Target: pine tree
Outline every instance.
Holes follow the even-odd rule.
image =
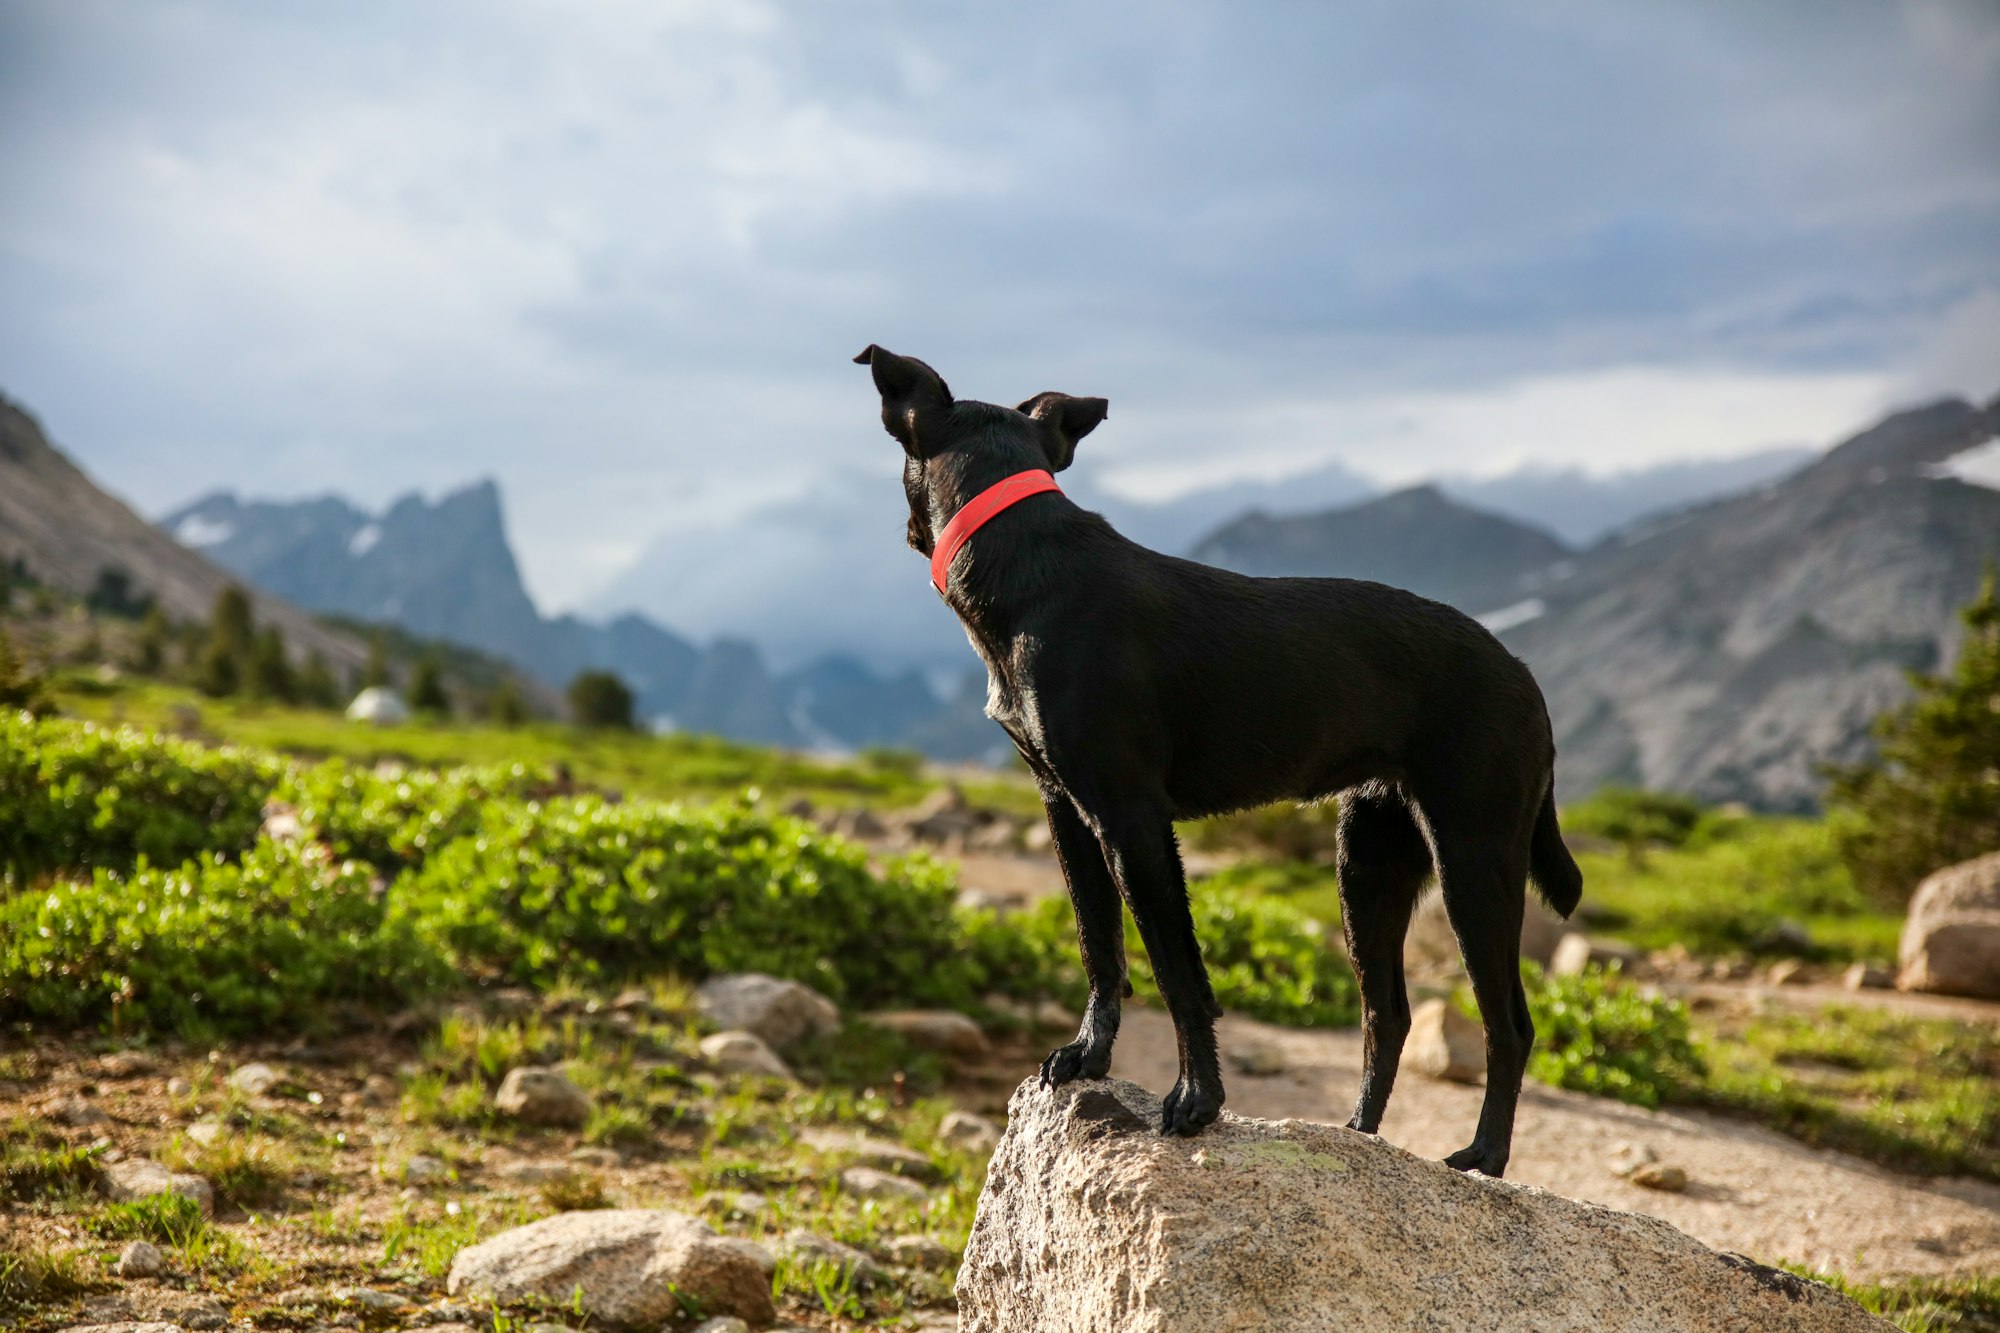
[[[131,663],[132,669],[143,675],[157,677],[164,671],[171,630],[164,613],[155,605],[147,614],[136,635]]]
[[[212,697],[222,697],[236,693],[243,683],[246,668],[253,650],[254,622],[249,597],[241,586],[230,584],[219,594],[211,616],[206,645],[196,670],[195,687]]]
[[[583,727],[634,730],[634,695],[617,675],[606,671],[586,671],[575,677],[568,689],[567,696],[573,720]]]
[[[426,654],[416,665],[411,680],[409,703],[414,711],[448,718],[451,711],[450,701],[444,687],[441,667],[434,655]]]
[[[384,635],[378,633],[370,639],[369,654],[361,683],[363,689],[389,686],[391,681],[387,658],[387,649]]]
[[[1836,772],[1830,797],[1840,847],[1859,885],[1880,900],[1903,903],[1923,877],[1937,869],[2000,847],[2000,609],[1994,569],[1989,565],[1978,597],[1959,613],[1967,631],[1950,675],[1912,675],[1917,698],[1877,719],[1878,755],[1874,762]]]
[[[246,684],[249,691],[254,697],[292,703],[297,697],[297,682],[287,656],[282,632],[273,625],[256,634],[249,659]]]
[[[50,705],[43,678],[29,666],[16,652],[4,626],[0,624],[0,710],[25,712],[36,714],[47,711]]]
[[[310,653],[298,677],[297,686],[298,701],[311,707],[330,709],[339,707],[341,700],[339,687],[324,656],[316,650]]]
[[[487,702],[488,718],[498,726],[510,727],[519,725],[527,720],[528,714],[526,703],[514,678],[509,676],[503,679],[490,695]]]

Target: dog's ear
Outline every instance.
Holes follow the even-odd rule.
[[[1032,418],[1042,427],[1043,447],[1049,458],[1051,471],[1062,471],[1072,460],[1077,443],[1108,416],[1108,400],[1095,397],[1078,398],[1057,392],[1044,392],[1019,404],[1016,410]]]
[[[921,360],[897,355],[871,343],[854,361],[869,366],[882,401],[882,417],[886,430],[902,444],[910,456],[919,458],[936,448],[943,415],[949,411],[953,401],[949,388],[937,372]]]

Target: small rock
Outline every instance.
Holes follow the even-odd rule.
[[[1626,1177],[1641,1166],[1658,1161],[1657,1154],[1648,1146],[1622,1142],[1613,1146],[1608,1163],[1616,1176]]]
[[[1477,1083],[1483,1076],[1486,1064],[1484,1035],[1480,1024],[1464,1015],[1447,999],[1433,998],[1418,1005],[1412,1014],[1412,1024],[1403,1055],[1403,1066],[1432,1079],[1464,1083]]]
[[[1078,1016],[1058,1001],[1045,998],[1035,1004],[1032,1015],[1036,1025],[1046,1028],[1059,1029],[1075,1029],[1080,1021]]]
[[[704,1321],[693,1328],[690,1333],[750,1333],[750,1327],[744,1320],[731,1316],[719,1316]]]
[[[737,1316],[760,1326],[774,1317],[770,1287],[775,1264],[770,1252],[749,1241],[720,1236],[700,1220],[665,1210],[614,1209],[565,1213],[513,1229],[457,1253],[448,1276],[448,1294],[509,1305],[537,1297],[566,1307],[572,1300],[603,1325],[657,1325],[680,1314],[683,1297],[699,1301],[704,1311]]]
[[[940,1271],[950,1268],[953,1262],[953,1255],[943,1244],[928,1236],[918,1235],[907,1235],[894,1238],[887,1245],[893,1261],[907,1267],[928,1271]]]
[[[508,1071],[496,1096],[495,1105],[500,1112],[526,1124],[572,1128],[581,1127],[589,1117],[592,1102],[587,1094],[558,1070],[534,1067],[521,1067]]]
[[[706,1207],[728,1218],[743,1220],[753,1219],[766,1208],[767,1200],[764,1195],[750,1191],[735,1191],[708,1195],[704,1202]]]
[[[699,1045],[700,1053],[720,1072],[750,1074],[790,1080],[793,1076],[789,1067],[762,1039],[747,1031],[726,1031],[703,1038]]]
[[[192,1095],[194,1091],[194,1085],[188,1078],[176,1076],[167,1080],[164,1086],[164,1093],[171,1098],[183,1098]]]
[[[45,1112],[47,1118],[63,1125],[79,1128],[111,1123],[112,1118],[93,1102],[83,1097],[71,1097],[61,1099],[49,1105]]]
[[[127,1278],[145,1278],[158,1276],[166,1270],[165,1257],[157,1247],[143,1240],[135,1240],[126,1246],[113,1268],[119,1276]]]
[[[106,1323],[73,1325],[63,1329],[61,1333],[184,1333],[183,1325],[170,1322],[148,1321],[122,1321]]]
[[[385,1313],[399,1311],[410,1304],[409,1300],[400,1294],[361,1287],[339,1287],[331,1290],[328,1294],[329,1299],[336,1304],[353,1306],[372,1312]]]
[[[1286,1062],[1282,1051],[1276,1043],[1262,1040],[1250,1040],[1234,1044],[1226,1053],[1228,1060],[1239,1071],[1250,1076],[1273,1076],[1283,1072],[1286,1067]]]
[[[198,1203],[205,1214],[212,1214],[214,1203],[213,1189],[207,1181],[196,1175],[172,1172],[160,1163],[141,1157],[106,1165],[103,1175],[105,1192],[113,1201],[126,1202],[172,1193],[192,1199]]]
[[[717,1030],[749,1032],[777,1050],[811,1038],[828,1037],[840,1030],[840,1009],[824,995],[800,983],[759,973],[741,973],[712,977],[698,988],[696,998],[702,1018]]]
[[[412,1155],[404,1164],[401,1173],[401,1179],[406,1183],[414,1185],[426,1185],[448,1181],[453,1171],[446,1162],[434,1156],[423,1154]]]
[[[226,1134],[226,1127],[218,1117],[211,1115],[201,1117],[189,1125],[184,1133],[188,1139],[205,1147],[212,1145]]]
[[[553,1180],[563,1179],[574,1174],[571,1167],[562,1163],[528,1161],[511,1163],[500,1168],[497,1174],[503,1179],[516,1184],[538,1185]]]
[[[986,1054],[991,1047],[984,1033],[974,1021],[965,1015],[952,1010],[898,1010],[873,1013],[867,1016],[868,1023],[897,1033],[919,1048],[958,1058],[976,1058]]]
[[[834,1264],[843,1276],[851,1278],[857,1285],[868,1286],[887,1278],[887,1274],[868,1254],[856,1248],[803,1229],[789,1231],[778,1243],[777,1250],[780,1255],[802,1265]]]
[[[592,1145],[585,1145],[572,1150],[569,1156],[571,1162],[591,1168],[608,1170],[619,1167],[623,1162],[622,1156],[615,1150],[607,1147]]]
[[[993,1121],[971,1112],[954,1111],[947,1114],[940,1123],[939,1137],[957,1147],[980,1153],[990,1153],[1000,1140],[1001,1131]]]
[[[1796,959],[1785,959],[1772,964],[1765,974],[1767,984],[1778,986],[1794,984],[1803,984],[1807,978],[1804,974],[1804,964]]]
[[[1645,1188],[1662,1192],[1678,1193],[1686,1189],[1689,1181],[1686,1171],[1677,1165],[1654,1162],[1638,1166],[1626,1177],[1630,1183]]]
[[[836,1129],[809,1127],[799,1132],[799,1141],[820,1153],[838,1157],[846,1162],[870,1166],[904,1176],[933,1182],[941,1178],[941,1174],[928,1156],[902,1144]]]
[[[1570,932],[1563,935],[1553,951],[1548,968],[1551,974],[1559,976],[1580,975],[1592,966],[1608,968],[1614,964],[1629,969],[1639,956],[1636,950],[1610,941],[1591,938],[1578,932]]]
[[[150,1071],[154,1066],[154,1059],[145,1052],[133,1048],[106,1053],[99,1061],[99,1068],[106,1077],[117,1078],[127,1078]]]
[[[1851,965],[1843,974],[1842,983],[1845,989],[1852,991],[1867,989],[1887,989],[1893,987],[1895,979],[1894,973],[1889,970],[1860,962]]]
[[[267,1095],[284,1083],[284,1077],[275,1069],[265,1063],[251,1063],[239,1067],[228,1077],[228,1086],[245,1095],[254,1097]]]
[[[866,1166],[855,1166],[843,1170],[838,1178],[843,1192],[865,1199],[896,1199],[920,1204],[928,1199],[928,1192],[920,1185],[904,1177]]]
[[[1804,955],[1810,953],[1813,948],[1813,942],[1809,929],[1802,923],[1792,919],[1782,919],[1762,934],[1757,942],[1759,947],[1765,951],[1782,952]]]

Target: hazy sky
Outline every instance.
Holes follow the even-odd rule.
[[[547,606],[581,600],[663,529],[720,520],[840,469],[896,470],[854,351],[871,340],[934,361],[961,395],[1011,402],[1047,387],[1109,396],[1113,411],[1085,452],[1128,492],[1158,495],[1228,476],[1282,474],[1337,457],[1384,481],[1550,462],[1604,469],[1837,436],[1883,406],[1940,390],[2000,391],[2000,7],[1990,0],[1248,3],[1041,4],[629,2],[206,3],[0,0],[0,383],[98,476],[151,513],[219,485],[278,498],[337,490],[365,503],[497,475],[532,585]]]

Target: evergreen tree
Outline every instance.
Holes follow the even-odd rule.
[[[297,698],[297,681],[287,656],[282,632],[273,625],[256,634],[249,659],[246,683],[249,693],[259,698],[290,702]]]
[[[1994,569],[1989,565],[1979,596],[1960,613],[1967,630],[1956,662],[1949,676],[1912,675],[1915,700],[1877,719],[1878,755],[1874,762],[1836,772],[1830,798],[1842,852],[1862,889],[1888,902],[1905,902],[1921,879],[1934,870],[2000,847],[2000,610]]]
[[[496,724],[505,727],[517,726],[527,720],[528,710],[517,683],[512,676],[504,677],[487,700],[487,711],[489,719]]]
[[[449,698],[444,687],[442,670],[434,654],[426,654],[416,665],[411,680],[409,703],[414,711],[448,718],[451,711]]]
[[[15,650],[4,626],[0,624],[0,710],[39,714],[49,710],[50,704],[41,675],[31,669]]]
[[[195,687],[212,697],[223,697],[235,693],[241,688],[253,649],[254,621],[249,597],[243,588],[232,583],[219,594],[212,613],[205,647],[196,670]]]
[[[324,656],[316,650],[309,655],[297,679],[297,697],[299,702],[312,707],[328,709],[338,708],[342,702],[340,689]]]
[[[370,640],[369,654],[361,683],[363,689],[389,686],[391,681],[387,658],[387,649],[384,635],[377,633]]]
[[[634,730],[634,695],[619,677],[608,671],[584,671],[573,680],[566,694],[573,720],[584,727]]]
[[[171,630],[164,613],[155,605],[149,610],[136,635],[131,662],[132,669],[144,675],[156,677],[162,674],[165,668]]]

